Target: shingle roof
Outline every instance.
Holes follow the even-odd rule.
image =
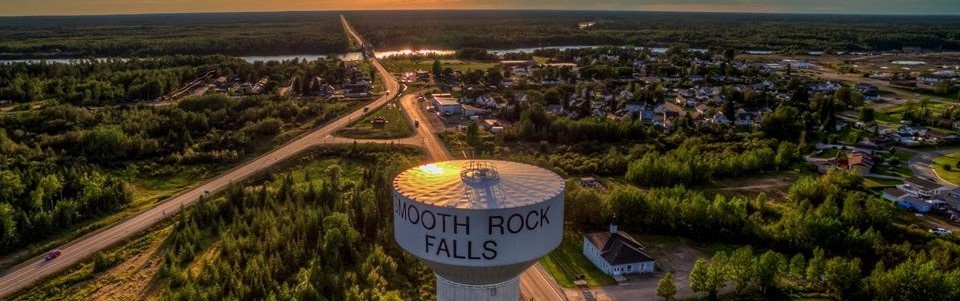
[[[907,179],[904,181],[908,184],[931,190],[933,189],[937,189],[942,187],[942,185],[926,180],[919,178],[914,176]]]
[[[653,258],[643,252],[644,246],[627,233],[618,230],[616,233],[604,232],[591,233],[586,235],[588,241],[601,251],[601,256],[609,265],[616,265],[649,261],[653,261]]]

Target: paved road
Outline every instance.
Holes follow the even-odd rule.
[[[450,155],[435,134],[443,129],[433,129],[430,122],[421,122],[416,131],[417,136],[410,138],[386,140],[361,140],[338,137],[331,135],[338,130],[361,118],[364,114],[363,109],[358,109],[308,134],[301,136],[290,142],[243,165],[235,168],[213,179],[171,198],[144,212],[99,231],[86,235],[60,247],[64,254],[52,261],[45,261],[42,256],[30,259],[10,269],[0,277],[0,297],[7,296],[36,282],[74,265],[97,252],[143,231],[160,221],[175,214],[178,210],[192,204],[205,194],[221,190],[232,184],[271,167],[315,145],[328,144],[370,143],[389,143],[422,147],[427,153],[431,160],[450,160]],[[526,271],[521,277],[521,289],[527,300],[565,300],[565,297],[539,264]],[[371,112],[395,98],[400,88],[398,81],[374,58],[369,61],[377,70],[388,92],[368,106]],[[412,94],[400,100],[404,110],[412,120],[428,120]],[[343,17],[343,25],[354,39],[363,41]]]
[[[422,107],[425,102],[419,102],[416,100],[417,94],[411,94],[401,97],[400,102],[402,108],[408,119],[419,122],[419,127],[415,128],[415,135],[421,139],[421,144],[431,161],[440,161],[453,159],[444,145],[439,139],[436,134],[441,132],[445,129],[435,127],[434,123],[430,122],[428,118],[432,116],[427,116]]]
[[[416,94],[410,94],[402,97],[400,101],[403,110],[409,119],[419,121],[420,126],[416,129],[417,139],[422,139],[421,145],[431,160],[436,161],[450,160],[452,157],[436,134],[444,130],[435,127],[435,122],[429,122],[429,117],[422,106],[425,102],[421,103],[416,100]],[[521,276],[520,281],[521,294],[526,301],[549,301],[566,300],[566,296],[556,284],[555,280],[547,273],[541,265],[538,263],[527,269]]]
[[[918,152],[909,160],[908,164],[914,175],[919,177],[933,180],[943,185],[953,188],[958,188],[957,184],[949,182],[940,177],[933,169],[931,165],[934,159],[941,156],[953,153],[960,152],[960,147],[950,147],[948,148],[938,148],[924,151],[920,151],[909,149],[908,150]]]
[[[230,185],[271,167],[277,163],[294,156],[306,149],[319,144],[352,142],[354,140],[332,137],[331,134],[353,121],[358,120],[363,117],[363,109],[358,109],[308,134],[301,136],[278,148],[167,200],[146,211],[101,230],[84,236],[60,247],[63,253],[59,258],[48,262],[43,260],[42,256],[30,259],[19,265],[11,268],[0,279],[0,297],[6,296],[26,287],[39,280],[52,275],[73,265],[103,249],[132,236],[150,227],[161,220],[172,215],[181,208],[192,204],[205,194],[223,189]],[[398,83],[376,59],[370,62],[377,69],[389,92],[369,105],[372,111],[396,97],[400,87]],[[396,140],[400,144],[417,144],[416,139]]]

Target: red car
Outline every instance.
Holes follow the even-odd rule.
[[[45,260],[49,261],[54,259],[58,257],[62,254],[62,251],[58,249],[56,249],[49,252],[45,255]]]

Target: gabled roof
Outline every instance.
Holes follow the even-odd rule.
[[[898,198],[902,196],[909,194],[908,193],[904,191],[897,188],[896,188],[891,187],[884,190],[884,193],[890,194],[892,196],[896,198]]]
[[[926,180],[914,176],[905,180],[906,183],[911,185],[912,186],[917,186],[928,190],[937,189],[942,187],[942,185]]]
[[[618,231],[616,233],[604,232],[593,233],[585,235],[588,241],[601,251],[601,256],[609,265],[619,265],[640,262],[653,261],[653,258],[643,252],[644,246],[638,242],[631,236],[627,233]]]

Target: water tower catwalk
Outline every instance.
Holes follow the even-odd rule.
[[[395,238],[400,246],[417,257],[433,270],[437,277],[437,300],[442,301],[502,300],[507,301],[519,301],[519,275],[541,257],[556,248],[562,240],[564,181],[560,176],[543,168],[521,163],[492,160],[464,160],[439,162],[412,168],[400,173],[394,180],[394,216]]]

